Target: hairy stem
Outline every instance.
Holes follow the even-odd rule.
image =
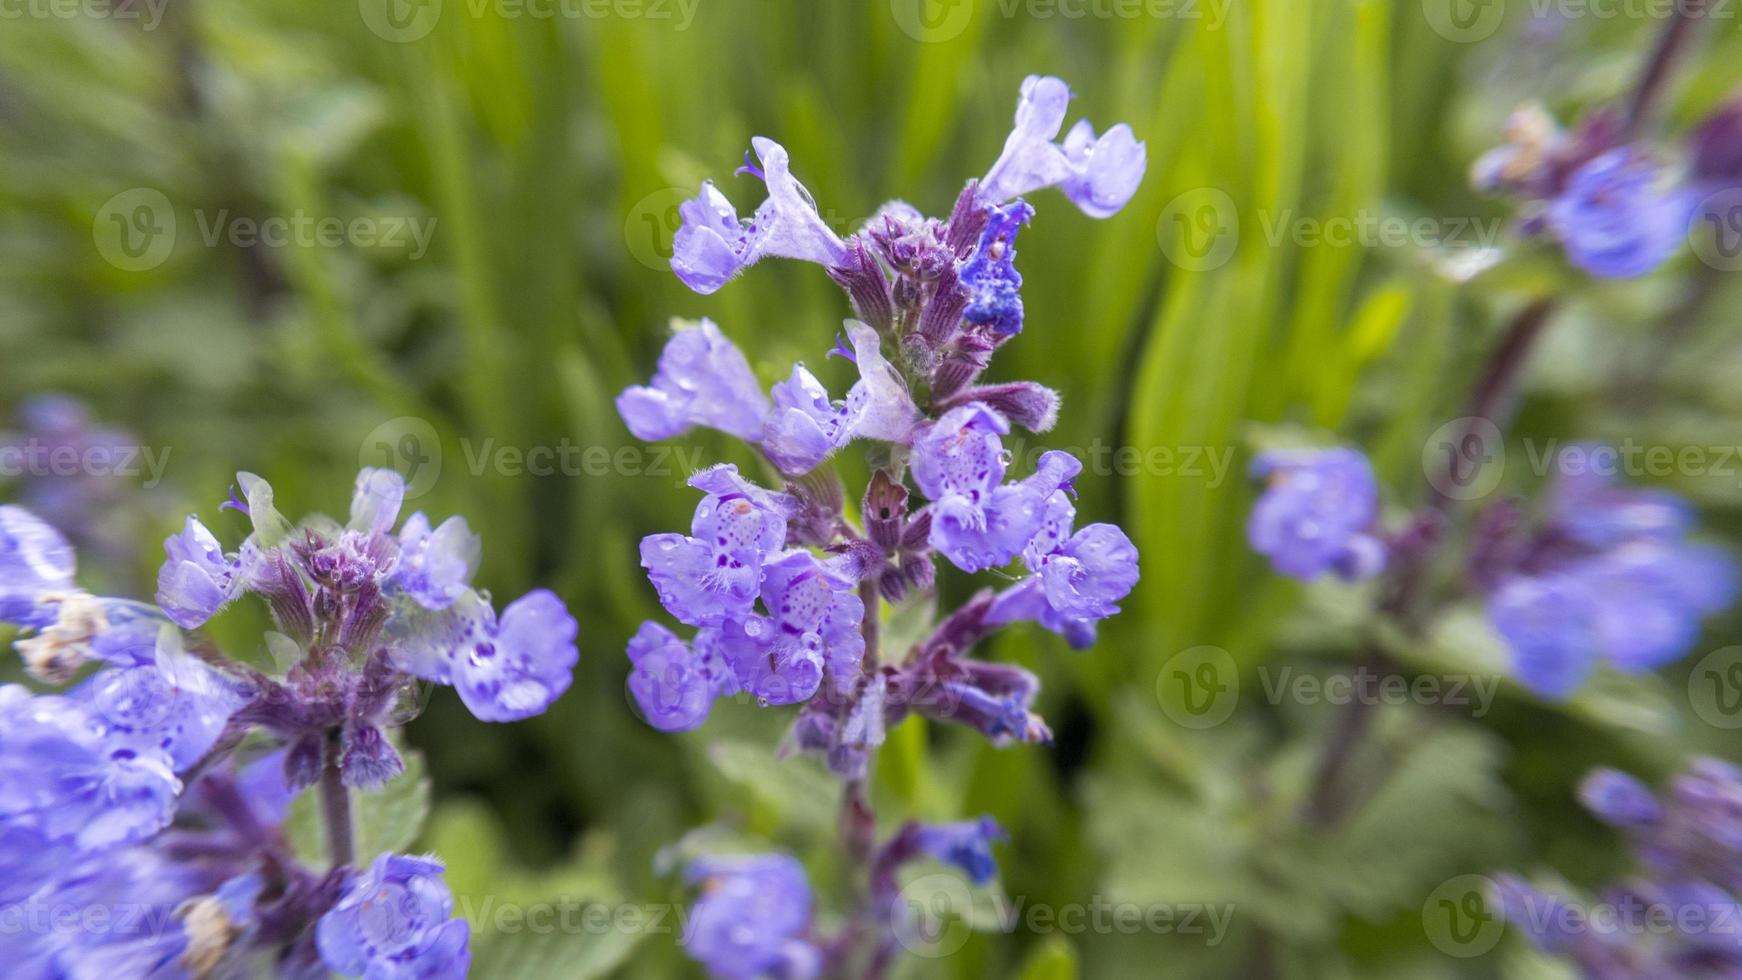
[[[1628,106],[1623,133],[1625,139],[1634,139],[1654,107],[1677,62],[1687,51],[1694,32],[1695,22],[1704,16],[1709,0],[1678,0],[1672,15],[1659,36],[1657,42],[1636,83]]]
[[[339,763],[340,749],[338,734],[336,730],[328,737],[326,760],[319,783],[319,797],[330,859],[333,867],[349,866],[355,862],[355,845],[348,787],[344,785]]]
[[[1552,297],[1535,300],[1514,317],[1489,356],[1465,406],[1464,425],[1456,443],[1476,433],[1486,422],[1504,432],[1513,413],[1524,369],[1558,302]],[[1338,714],[1317,764],[1303,815],[1309,826],[1324,829],[1334,826],[1349,809],[1350,790],[1347,771],[1364,735],[1369,731],[1374,711],[1366,698],[1351,699]],[[1412,631],[1416,627],[1428,574],[1440,548],[1427,546],[1409,554],[1389,573],[1378,611]],[[1456,501],[1442,488],[1467,485],[1475,474],[1461,472],[1462,456],[1456,452],[1446,454],[1444,471],[1430,476],[1428,510],[1437,517],[1448,515]],[[1384,653],[1373,647],[1358,661],[1357,672],[1389,670]]]

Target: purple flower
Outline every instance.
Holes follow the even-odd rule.
[[[194,868],[172,862],[152,848],[134,846],[79,860],[62,869],[36,898],[44,908],[110,912],[102,927],[91,928],[92,919],[86,918],[84,927],[73,927],[57,918],[45,928],[7,929],[8,936],[0,937],[0,956],[6,956],[8,976],[47,980],[62,978],[135,977],[163,980],[189,975],[182,960],[188,951],[188,936],[177,914],[206,887],[203,875]]]
[[[618,397],[616,405],[627,427],[638,438],[651,441],[675,437],[698,425],[717,429],[754,443],[759,438],[770,407],[744,357],[711,320],[703,319],[697,326],[678,329],[667,343],[650,386],[631,386]]]
[[[772,388],[773,408],[765,418],[761,435],[762,450],[782,473],[796,476],[808,473],[853,436],[843,404],[831,401],[828,391],[803,364],[797,364],[788,379],[778,383]]]
[[[399,668],[423,679],[454,686],[463,703],[479,720],[495,722],[516,721],[542,713],[569,688],[578,654],[575,644],[577,624],[560,599],[548,590],[538,589],[511,603],[498,618],[490,604],[475,592],[469,592],[445,611],[396,618],[389,622],[390,654]]]
[[[1601,549],[1640,539],[1671,540],[1688,533],[1694,525],[1694,511],[1684,499],[1666,491],[1620,485],[1614,478],[1589,467],[1573,470],[1569,461],[1577,452],[1588,456],[1603,449],[1597,446],[1578,446],[1562,451],[1549,503],[1556,530],[1586,548]]]
[[[43,594],[72,590],[75,561],[73,549],[59,532],[23,508],[0,504],[0,620],[29,628],[42,628],[55,621],[54,609],[42,602]]]
[[[1487,609],[1489,620],[1511,649],[1514,674],[1525,687],[1542,696],[1557,699],[1568,697],[1581,686],[1596,664],[1595,636],[1590,626],[1592,601],[1582,582],[1566,575],[1513,579],[1490,597]]]
[[[697,626],[720,626],[730,619],[741,619],[750,613],[760,588],[763,559],[785,547],[788,520],[795,512],[796,503],[790,497],[760,488],[739,477],[735,466],[722,464],[694,475],[689,484],[708,493],[694,513],[691,537],[671,532],[647,536],[641,542],[641,561],[667,610],[680,621]]]
[[[1593,468],[1573,468],[1571,456],[1563,454],[1543,528],[1512,532],[1513,540],[1499,551],[1515,556],[1500,566],[1488,605],[1489,620],[1511,648],[1517,677],[1529,689],[1549,699],[1569,697],[1602,659],[1625,672],[1648,671],[1682,658],[1698,639],[1702,619],[1728,607],[1737,595],[1737,572],[1732,558],[1720,550],[1686,541],[1694,516],[1684,501],[1666,492],[1622,486]]]
[[[882,354],[880,336],[874,328],[855,320],[846,320],[844,326],[852,347],[852,357],[860,373],[860,379],[849,391],[846,402],[848,438],[906,442],[920,415],[902,376]]]
[[[404,478],[397,472],[382,468],[365,468],[360,470],[355,481],[347,529],[365,536],[386,535],[396,522],[404,498],[405,488]]]
[[[1117,603],[1131,592],[1139,578],[1138,551],[1127,535],[1113,524],[1097,523],[1072,532],[1076,509],[1062,489],[1048,498],[1042,527],[1023,551],[1024,562],[1033,574],[997,597],[986,619],[995,625],[1028,618],[1067,638],[1074,649],[1086,649],[1096,641],[1096,623],[1119,612]]]
[[[480,559],[481,539],[472,532],[464,517],[452,516],[432,531],[427,517],[420,510],[407,518],[398,535],[400,555],[392,582],[425,609],[438,610],[449,607],[468,590]]]
[[[916,483],[932,502],[931,544],[963,571],[973,572],[1003,565],[1014,559],[1041,528],[1047,500],[1079,472],[1082,465],[1066,453],[1048,452],[1040,458],[1036,473],[1016,484],[1000,485],[1006,468],[1001,436],[1008,432],[1008,422],[981,403],[971,403],[949,411],[914,443],[913,472]]]
[[[825,565],[806,551],[792,551],[764,565],[761,597],[768,616],[751,615],[725,624],[721,631],[721,650],[735,674],[740,687],[757,697],[762,705],[792,704],[810,699],[827,673],[837,691],[849,690],[859,678],[865,643],[860,631],[865,607],[854,591],[856,582]]]
[[[1014,267],[1016,234],[1033,216],[1033,208],[1024,201],[1017,200],[1005,206],[988,205],[986,224],[975,251],[958,272],[960,284],[971,296],[963,314],[968,322],[990,327],[997,334],[1008,336],[1018,334],[1022,329],[1024,310],[1020,292],[1023,277]]]
[[[201,759],[218,740],[231,716],[244,704],[245,696],[236,684],[181,648],[180,635],[171,627],[161,632],[153,663],[101,670],[72,695],[88,702],[94,719],[102,721],[111,744],[145,754],[160,751],[167,754],[175,770],[185,770]]]
[[[848,256],[847,246],[823,221],[809,192],[791,175],[787,151],[773,140],[757,137],[751,141],[762,168],[744,168],[767,183],[768,197],[747,224],[742,222],[730,201],[709,181],[704,182],[699,195],[679,207],[682,224],[673,241],[672,269],[685,284],[698,293],[708,294],[766,255],[816,262],[828,266],[840,265]]]
[[[706,719],[716,698],[736,691],[736,682],[718,650],[719,630],[705,629],[697,637],[693,648],[664,627],[654,622],[644,622],[629,643],[627,652],[633,667],[627,684],[647,722],[656,729],[669,732],[690,730],[700,726]]]
[[[1648,827],[1658,822],[1662,816],[1662,809],[1649,787],[1638,779],[1617,770],[1607,768],[1594,770],[1586,776],[1579,789],[1580,800],[1588,810],[1610,825],[1628,828]]]
[[[78,700],[52,696],[33,696],[21,686],[0,686],[0,827],[25,827],[50,842],[66,842],[89,852],[143,840],[169,825],[180,786],[167,755],[159,751],[137,750],[110,736],[105,724]]]
[[[1279,451],[1262,454],[1253,463],[1254,475],[1268,478],[1269,484],[1250,515],[1247,532],[1253,550],[1268,557],[1277,573],[1308,581],[1331,571],[1348,580],[1376,575],[1385,563],[1385,545],[1373,532],[1379,513],[1378,486],[1367,458],[1352,449],[1335,449]]]
[[[1136,140],[1129,126],[1120,123],[1098,137],[1087,120],[1078,121],[1061,144],[1054,143],[1063,125],[1071,94],[1065,82],[1053,77],[1029,76],[1022,84],[1014,127],[998,159],[980,182],[978,196],[982,202],[995,205],[1045,187],[1058,186],[1088,216],[1104,219],[1119,211],[1134,194],[1146,170],[1146,144]]]
[[[714,977],[724,980],[752,980],[761,976],[800,980],[816,976],[820,968],[820,952],[807,941],[811,923],[812,895],[803,866],[789,855],[702,858],[690,864],[686,879],[701,886],[702,894],[695,903],[683,937],[684,950]]]
[[[452,894],[440,877],[445,867],[436,859],[381,854],[367,871],[351,879],[338,903],[320,918],[315,936],[323,963],[336,974],[373,980],[444,980],[464,978],[470,963],[469,928],[464,920],[453,918]]]
[[[993,843],[1008,841],[1008,834],[988,815],[977,820],[933,825],[918,825],[915,834],[915,844],[919,851],[941,862],[958,867],[976,886],[986,886],[996,876],[997,866],[992,850]]]
[[[216,537],[195,517],[190,515],[180,533],[165,540],[166,559],[159,571],[156,601],[170,619],[183,629],[197,629],[241,593],[246,582],[240,554],[225,554]]]
[[[1614,149],[1588,161],[1571,175],[1561,193],[1547,204],[1547,221],[1561,241],[1571,264],[1599,278],[1633,278],[1653,271],[1679,250],[1685,238],[1694,202],[1686,192],[1661,190],[1659,171],[1630,148]]]

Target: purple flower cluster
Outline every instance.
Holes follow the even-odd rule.
[[[814,896],[802,863],[785,854],[705,856],[690,862],[685,878],[701,889],[682,938],[685,951],[718,980],[769,978],[804,980],[824,974],[841,975],[855,953],[850,942],[857,930],[879,934],[879,946],[861,955],[874,964],[895,954],[895,937],[914,933],[910,917],[920,912],[901,900],[898,873],[911,862],[928,858],[956,868],[976,886],[989,885],[998,871],[991,846],[1006,839],[1002,829],[990,818],[947,824],[908,823],[876,848],[869,861],[868,901],[837,937],[824,934],[813,919]]]
[[[785,485],[768,489],[726,464],[696,474],[690,484],[703,495],[687,532],[645,537],[640,560],[668,613],[697,632],[687,640],[658,624],[645,623],[629,644],[630,691],[650,725],[670,732],[698,727],[719,697],[744,694],[763,706],[803,704],[791,743],[823,755],[842,776],[856,778],[888,727],[911,711],[975,727],[996,741],[1045,739],[1048,730],[1028,712],[1038,684],[1021,670],[966,659],[976,640],[1004,624],[1033,620],[1084,648],[1137,582],[1137,552],[1124,532],[1106,523],[1074,529],[1073,481],[1082,465],[1062,451],[1043,454],[1032,472],[1011,480],[1003,439],[1014,425],[1044,432],[1055,423],[1059,395],[1034,382],[977,383],[995,351],[1018,334],[1024,321],[1013,239],[1034,211],[1019,195],[1056,185],[1088,215],[1107,218],[1133,196],[1145,166],[1144,148],[1122,124],[1097,137],[1085,121],[1057,143],[1070,94],[1058,79],[1033,77],[1024,82],[1013,133],[985,179],[967,184],[947,219],[929,218],[901,202],[888,204],[857,233],[841,238],[824,225],[811,198],[793,178],[785,149],[765,138],[752,141],[769,197],[745,223],[711,182],[685,207],[671,267],[695,291],[709,294],[766,254],[824,264],[856,309],[836,350],[856,366],[859,380],[838,400],[801,363],[765,396],[747,359],[710,320],[679,328],[667,344],[651,383],[626,389],[616,402],[627,427],[640,438],[669,438],[700,425],[732,434],[756,448]],[[866,637],[878,624],[877,604],[933,589],[937,555],[966,572],[1003,568],[1021,558],[1027,572],[1001,594],[984,593],[942,622],[932,640],[892,657],[868,658]],[[854,440],[871,443],[875,474],[854,521],[828,459]],[[911,501],[908,477],[924,501]]]
[[[1252,474],[1267,481],[1266,489],[1251,512],[1246,530],[1252,549],[1267,557],[1278,574],[1309,581],[1330,572],[1349,580],[1371,577],[1384,568],[1388,547],[1377,532],[1380,505],[1378,484],[1367,458],[1353,449],[1273,451],[1261,455],[1253,462]]]
[[[813,919],[811,889],[799,862],[781,855],[703,859],[689,869],[702,890],[684,940],[688,953],[720,978],[885,975],[910,909],[898,900],[897,869],[924,856],[952,864],[978,885],[994,877],[991,844],[1003,834],[991,821],[904,827],[876,848],[875,819],[859,792],[885,731],[912,713],[974,729],[997,744],[1050,740],[1048,727],[1031,711],[1040,684],[1024,669],[970,658],[976,643],[1001,626],[1031,620],[1085,649],[1138,581],[1138,553],[1127,535],[1112,524],[1077,525],[1073,483],[1083,466],[1066,452],[1046,452],[1028,473],[1013,474],[1004,441],[1014,426],[1044,433],[1056,423],[1059,395],[1034,381],[980,383],[995,351],[1021,333],[1025,317],[1014,239],[1035,211],[1021,196],[1054,185],[1093,218],[1111,217],[1133,196],[1146,168],[1145,148],[1123,124],[1098,136],[1085,120],[1058,142],[1071,93],[1058,78],[1031,77],[1023,83],[1013,131],[985,178],[969,182],[945,219],[891,201],[858,231],[843,238],[825,224],[779,143],[756,137],[750,174],[767,184],[768,198],[746,222],[710,181],[684,206],[671,268],[696,293],[712,293],[765,255],[816,261],[844,291],[855,312],[833,350],[856,367],[858,378],[839,400],[801,363],[765,394],[748,360],[711,320],[677,327],[649,384],[630,387],[616,401],[627,428],[641,439],[667,439],[699,426],[730,433],[755,448],[778,485],[763,485],[727,463],[697,473],[689,484],[702,494],[688,530],[644,537],[640,559],[667,613],[696,631],[688,640],[656,622],[645,622],[629,642],[629,690],[649,725],[668,732],[698,728],[721,697],[744,696],[763,706],[800,705],[785,747],[818,755],[846,782],[848,850],[870,875],[863,901],[837,935],[824,937]],[[1023,565],[1003,591],[984,590],[933,625],[929,637],[905,650],[881,650],[881,604],[933,596],[939,557],[968,573]],[[830,457],[853,442],[867,442],[872,475],[854,516]]]
[[[137,559],[130,520],[139,515],[133,475],[146,473],[156,462],[134,437],[119,429],[99,424],[86,404],[67,394],[43,394],[24,400],[18,408],[16,429],[0,433],[0,461],[7,463],[0,477],[14,484],[9,488],[19,504],[60,530],[88,557],[99,557],[105,569],[120,574]]]
[[[1695,132],[1690,153],[1695,165],[1685,178],[1676,179],[1649,146],[1628,140],[1620,115],[1607,109],[1591,114],[1573,133],[1564,132],[1546,111],[1533,103],[1520,108],[1509,121],[1506,143],[1488,152],[1474,165],[1473,178],[1478,189],[1524,201],[1523,228],[1530,233],[1545,232],[1560,242],[1570,264],[1597,278],[1633,278],[1648,274],[1672,258],[1687,240],[1701,199],[1733,185],[1742,172],[1735,162],[1738,141],[1723,112]]]
[[[1626,487],[1585,467],[1575,469],[1564,455],[1559,479],[1548,497],[1542,520],[1533,524],[1518,518],[1508,503],[1485,517],[1486,530],[1476,554],[1476,579],[1486,588],[1488,618],[1511,648],[1515,674],[1526,687],[1547,698],[1566,698],[1579,688],[1601,660],[1624,672],[1646,672],[1682,658],[1697,639],[1703,618],[1730,606],[1737,594],[1736,570],[1732,558],[1717,548],[1687,541],[1695,516],[1685,502],[1666,492]]]
[[[1545,952],[1570,960],[1585,976],[1613,980],[1684,980],[1742,975],[1742,925],[1734,920],[1742,890],[1742,771],[1720,760],[1699,758],[1660,795],[1635,777],[1610,769],[1593,770],[1581,786],[1580,799],[1595,816],[1623,832],[1631,842],[1637,873],[1603,891],[1601,916],[1577,902],[1548,894],[1512,874],[1497,879],[1495,900],[1506,919]]]
[[[393,534],[405,489],[398,474],[367,469],[359,476],[346,525],[318,516],[293,525],[276,510],[268,483],[241,473],[242,497],[229,504],[251,519],[252,531],[233,553],[196,517],[167,542],[156,605],[91,596],[76,584],[74,550],[57,531],[24,509],[0,505],[0,617],[27,630],[15,645],[34,677],[70,688],[56,695],[0,686],[0,904],[154,909],[158,920],[98,934],[34,927],[0,937],[12,976],[53,978],[98,975],[173,977],[256,975],[268,962],[280,977],[316,977],[335,973],[388,980],[464,977],[468,961],[468,926],[452,917],[452,902],[435,860],[383,854],[366,871],[351,867],[338,848],[330,869],[307,868],[291,851],[282,827],[292,796],[320,781],[322,798],[382,786],[405,769],[388,731],[409,719],[417,678],[452,685],[475,716],[503,722],[540,713],[567,688],[577,659],[575,622],[554,594],[537,590],[497,612],[471,585],[479,544],[460,517],[435,526],[416,513]],[[244,593],[265,598],[277,630],[266,645],[281,662],[270,675],[183,638]]]

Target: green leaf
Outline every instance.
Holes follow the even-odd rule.
[[[831,829],[834,824],[840,791],[837,781],[809,758],[778,759],[772,749],[765,744],[736,739],[721,740],[707,750],[707,755],[721,774],[760,812],[769,815],[780,825],[819,831]]]
[[[1037,945],[1027,958],[1018,976],[1018,980],[1077,980],[1080,974],[1080,962],[1074,947],[1067,938],[1054,935]]]
[[[559,929],[545,932],[526,931],[491,935],[479,941],[474,949],[471,971],[473,976],[490,980],[588,980],[609,975],[625,962],[645,936],[646,932],[620,929],[565,931]]]

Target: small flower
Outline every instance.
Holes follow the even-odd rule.
[[[494,722],[516,721],[542,713],[569,688],[578,655],[575,642],[578,626],[560,599],[547,590],[538,589],[509,604],[499,619],[490,604],[475,592],[469,592],[445,611],[395,617],[389,621],[390,655],[398,668],[426,680],[452,685],[469,711],[480,720]]]
[[[905,443],[921,415],[902,376],[882,354],[880,337],[874,328],[855,320],[846,320],[844,326],[852,347],[852,357],[860,373],[860,379],[849,391],[846,401],[846,426],[849,439],[866,439]]]
[[[941,862],[957,867],[977,886],[985,886],[991,882],[997,871],[996,859],[992,853],[992,843],[1008,841],[1008,834],[988,815],[977,820],[933,825],[918,825],[915,834],[915,844],[919,851]]]
[[[1096,623],[1119,612],[1118,604],[1135,586],[1139,578],[1137,549],[1126,534],[1114,525],[1100,522],[1072,532],[1076,509],[1062,490],[1049,497],[1042,527],[1022,553],[1032,575],[998,596],[986,618],[994,624],[1030,619],[1067,638],[1074,649],[1086,649],[1096,641]]]
[[[1023,81],[1013,129],[1000,156],[979,184],[979,200],[995,205],[1045,187],[1058,186],[1087,215],[1102,219],[1118,212],[1134,194],[1146,170],[1146,144],[1136,140],[1128,124],[1120,123],[1098,137],[1086,119],[1076,123],[1061,145],[1054,143],[1063,125],[1071,94],[1064,81],[1053,77],[1030,76]]]
[[[716,698],[736,690],[736,682],[718,650],[718,630],[704,630],[697,637],[693,648],[664,627],[654,622],[644,622],[629,643],[627,652],[633,666],[628,683],[643,716],[652,727],[666,732],[685,731],[699,727],[706,719]]]
[[[468,589],[480,561],[481,541],[463,517],[453,515],[432,531],[427,517],[420,510],[407,518],[398,535],[400,557],[394,573],[393,584],[426,609],[439,610],[449,607]]]
[[[667,343],[650,386],[631,386],[618,397],[616,405],[627,427],[637,438],[652,441],[675,437],[698,425],[723,431],[754,443],[759,437],[770,406],[741,351],[731,343],[711,320],[703,319],[697,326],[678,329]]]
[[[773,408],[765,418],[761,438],[762,450],[782,473],[796,476],[808,473],[852,437],[844,404],[832,402],[826,389],[803,364],[794,365],[791,377],[772,387]]]
[[[1016,200],[1005,206],[991,205],[986,207],[987,219],[976,250],[959,270],[959,282],[971,297],[963,313],[968,322],[988,327],[998,334],[1008,336],[1021,333],[1024,310],[1020,291],[1023,276],[1014,268],[1016,234],[1033,216],[1033,208],[1024,201]]]
[[[1367,459],[1355,450],[1337,448],[1326,450],[1279,451],[1262,454],[1253,464],[1253,474],[1268,478],[1270,484],[1253,509],[1247,527],[1249,541],[1256,552],[1267,556],[1277,573],[1307,581],[1331,571],[1344,579],[1359,579],[1376,575],[1385,562],[1385,545],[1374,533],[1379,507],[1378,486]]]
[[[1647,827],[1658,822],[1662,816],[1662,808],[1648,786],[1634,777],[1613,769],[1597,769],[1588,774],[1580,786],[1579,797],[1586,808],[1605,822],[1614,826],[1630,828]]]
[[[722,464],[694,475],[689,485],[708,492],[692,519],[692,536],[670,533],[650,535],[641,541],[641,560],[665,607],[678,620],[694,626],[721,626],[729,619],[741,619],[750,614],[760,588],[762,561],[785,546],[788,520],[795,512],[796,502],[784,494],[774,493],[743,480],[731,464]]]
[[[756,696],[762,705],[793,704],[810,699],[826,675],[834,680],[834,690],[845,691],[858,681],[865,644],[860,630],[865,607],[854,591],[855,581],[843,576],[805,551],[792,551],[764,565],[761,597],[768,616],[749,616],[726,624],[721,633],[721,651],[735,672],[739,687]]]
[[[1737,598],[1737,570],[1730,556],[1716,548],[1687,542],[1694,515],[1684,500],[1662,491],[1626,487],[1591,469],[1572,467],[1573,456],[1562,454],[1544,526],[1532,532],[1516,531],[1500,552],[1518,555],[1501,565],[1487,603],[1489,620],[1511,648],[1517,678],[1529,689],[1547,698],[1568,698],[1601,660],[1625,672],[1648,671],[1680,659],[1696,643],[1703,618],[1727,608]]]
[[[722,980],[750,980],[760,977],[805,980],[818,974],[821,953],[808,941],[812,910],[812,893],[802,864],[789,856],[772,854],[742,857],[718,857],[699,859],[691,864],[685,877],[702,888],[683,937],[684,950],[713,976]]]
[[[341,777],[345,785],[364,790],[377,790],[404,772],[404,760],[379,727],[371,724],[352,723],[345,726],[341,737],[340,758]]]
[[[101,670],[73,694],[88,701],[95,717],[103,722],[114,746],[128,746],[141,753],[164,751],[177,771],[192,767],[217,742],[231,716],[245,704],[245,695],[233,682],[182,649],[180,633],[166,623],[160,634],[153,663]]]
[[[831,267],[843,264],[848,256],[847,246],[823,221],[809,192],[791,175],[787,150],[774,141],[758,136],[751,141],[762,168],[745,168],[765,181],[769,196],[745,225],[728,199],[709,181],[704,182],[699,195],[678,208],[683,222],[673,241],[672,269],[685,284],[698,293],[711,294],[746,268],[768,255],[815,262]]]
[[[1559,699],[1568,697],[1581,686],[1596,664],[1594,632],[1590,629],[1591,601],[1581,581],[1565,576],[1542,576],[1516,579],[1501,587],[1489,600],[1487,610],[1490,622],[1507,642],[1512,654],[1513,673],[1525,687],[1544,697]]]
[[[0,504],[0,620],[29,628],[44,628],[55,620],[55,611],[41,603],[44,593],[72,591],[75,560],[73,549],[59,532],[23,508]]]
[[[184,629],[196,629],[208,621],[242,592],[246,581],[241,554],[226,555],[214,534],[195,517],[190,515],[180,533],[165,540],[166,560],[159,571],[156,601],[169,618]]]
[[[108,727],[79,700],[53,696],[34,696],[19,686],[0,687],[0,827],[17,826],[33,830],[49,842],[64,842],[89,852],[144,840],[169,825],[181,787],[168,756],[160,751],[135,749],[108,735]]]
[[[1001,486],[1006,464],[1000,436],[1008,432],[1008,422],[979,402],[949,411],[914,444],[913,469],[915,481],[932,501],[931,545],[963,571],[973,572],[1006,564],[1015,558],[1041,528],[1047,500],[1080,472],[1081,464],[1064,452],[1043,453],[1034,475],[1016,483]]]
[[[1633,150],[1624,148],[1606,152],[1580,167],[1571,176],[1562,192],[1548,203],[1547,218],[1573,265],[1598,278],[1633,278],[1651,272],[1674,255],[1684,243],[1694,201],[1687,192],[1661,190],[1659,172]]]
[[[315,937],[325,967],[341,975],[379,980],[444,980],[464,978],[470,963],[469,928],[464,920],[453,918],[452,894],[440,877],[445,867],[435,859],[381,854],[367,871],[350,881],[338,903],[320,918]]]

